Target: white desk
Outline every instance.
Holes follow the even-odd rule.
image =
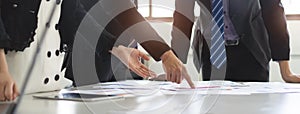
[[[122,114],[126,113],[159,114],[177,114],[181,113],[186,114],[198,114],[201,112],[201,108],[203,101],[204,96],[200,95],[193,96],[185,95],[164,95],[159,93],[152,96],[148,96],[132,98],[128,98],[121,100],[110,100],[95,102],[91,102],[83,103],[85,102],[62,101],[49,100],[37,99],[33,98],[32,95],[26,95],[23,100],[17,112],[19,114],[94,114]],[[204,103],[205,106],[212,105],[212,107],[208,114],[299,114],[300,112],[299,105],[300,107],[300,93],[292,93],[288,94],[258,94],[246,96],[230,96],[230,95],[214,97],[213,98],[217,98],[215,104],[209,103]]]

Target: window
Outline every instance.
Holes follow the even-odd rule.
[[[282,0],[282,3],[285,9],[285,13],[288,15],[295,15],[300,14],[300,9],[299,4],[300,6],[300,0]]]
[[[282,0],[282,3],[285,9],[285,12],[287,16],[287,19],[292,20],[300,20],[300,10],[299,3],[300,5],[300,0]]]
[[[175,7],[175,0],[135,0],[138,2],[136,2],[138,10],[145,18],[151,21],[164,21],[168,22],[172,21],[172,18]]]
[[[147,19],[151,21],[160,21],[171,22],[172,20],[173,13],[175,8],[175,0],[134,0],[137,5],[138,9],[139,12]],[[300,10],[299,3],[300,5],[300,0],[282,0],[283,6],[284,6],[286,15],[288,20],[300,20]],[[200,9],[198,5],[195,5],[195,15],[198,16],[199,14],[199,9]]]

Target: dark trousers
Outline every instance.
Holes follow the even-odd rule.
[[[266,69],[260,64],[249,50],[241,41],[240,44],[235,46],[226,46],[227,63],[227,67],[226,71],[225,80],[235,81],[239,81],[243,82],[244,81],[251,82],[255,81],[260,82],[265,82],[269,81],[269,69]],[[206,41],[203,46],[202,57],[202,64],[203,62],[202,70],[203,80],[210,80],[211,78],[211,70],[210,55],[208,47],[206,43]]]

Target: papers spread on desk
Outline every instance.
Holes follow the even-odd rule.
[[[61,90],[65,93],[68,92],[73,93],[71,92],[80,93],[90,94],[111,95],[136,96],[144,96],[156,94],[174,95],[175,94],[200,94],[207,95],[211,94],[224,95],[249,95],[253,94],[272,93],[300,93],[300,84],[292,84],[277,82],[242,82],[220,81],[202,81],[194,82],[197,88],[192,89],[185,83],[181,84],[177,84],[169,82],[147,81],[146,80],[134,81],[129,80],[129,81],[112,82],[102,83],[91,85],[87,87],[78,89],[70,90]]]
[[[197,82],[196,85],[197,85],[195,89],[191,89],[187,87],[181,87],[178,85],[177,87],[175,86],[165,88],[163,89],[168,91],[164,94],[210,94],[231,95],[242,95],[261,94],[282,93],[300,93],[300,84],[293,84],[278,82],[240,82],[220,81],[210,81],[204,82],[206,81],[200,81],[202,82]]]
[[[189,88],[191,87],[185,86],[179,85],[179,84],[171,86],[166,86],[162,88],[164,94],[204,94],[204,95],[208,94],[212,94],[229,95],[250,95],[251,93],[240,88],[244,87],[248,87],[248,85],[245,85],[241,83],[239,83],[228,81],[198,81],[200,82],[195,82],[193,83],[197,86],[193,89]]]
[[[121,95],[126,97],[139,96],[143,96],[152,95],[158,93],[160,90],[161,86],[168,85],[172,85],[172,83],[170,82],[160,82],[141,80],[137,81],[129,80],[128,81],[112,82],[101,83],[92,85],[85,87],[81,87],[74,89],[65,90],[63,91],[64,93],[69,92],[81,93],[90,94],[110,95]]]
[[[250,91],[252,94],[267,93],[300,93],[300,84],[294,84],[278,82],[247,82],[243,84],[248,85],[249,85],[249,88],[245,88],[248,90],[246,91]]]

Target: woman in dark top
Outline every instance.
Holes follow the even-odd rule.
[[[30,43],[33,42],[33,37],[35,34],[35,30],[37,27],[37,12],[38,12],[41,1],[37,0],[16,1],[2,0],[0,2],[0,10],[1,15],[0,22],[0,101],[5,100],[12,100],[16,98],[18,94],[18,91],[15,83],[11,77],[9,72],[8,69],[5,56],[5,51],[22,51],[27,47],[29,47]]]
[[[0,8],[1,8],[1,25],[1,42],[0,47],[1,51],[0,64],[0,82],[0,100],[7,100],[14,99],[20,89],[25,77],[24,75],[28,72],[29,67],[32,63],[33,55],[38,57],[34,60],[35,66],[32,68],[30,78],[31,79],[27,86],[25,93],[31,93],[45,91],[51,91],[61,89],[72,84],[72,81],[64,77],[65,71],[60,69],[62,65],[64,54],[59,52],[60,39],[58,31],[55,28],[55,24],[49,23],[49,19],[44,17],[53,14],[52,22],[57,22],[59,18],[60,12],[60,2],[52,1],[42,1],[36,0],[28,1],[2,0]],[[45,44],[41,45],[36,41],[41,41],[43,34],[45,35],[44,40]],[[39,49],[39,53],[33,53],[38,49]],[[51,8],[55,8],[56,9],[53,13]],[[37,35],[35,35],[35,31],[37,31]],[[56,3],[55,7],[52,6]]]

